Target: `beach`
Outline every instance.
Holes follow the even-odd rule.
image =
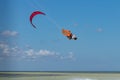
[[[0,72],[0,80],[120,80],[120,73],[90,73],[76,72]]]

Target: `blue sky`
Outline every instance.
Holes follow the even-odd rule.
[[[120,57],[119,59],[120,53],[120,36],[119,38],[120,30],[120,22],[119,24],[120,18],[120,1],[118,0],[81,0],[26,0],[0,0],[0,56],[0,71],[120,71]],[[61,34],[61,29],[64,28],[70,30],[79,38],[75,41],[73,40],[69,40]],[[45,16],[41,15],[34,16],[33,23],[37,26],[37,30],[33,28],[29,21],[29,17],[32,12],[37,10],[41,11],[46,14]]]

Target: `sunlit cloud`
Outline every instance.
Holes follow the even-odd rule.
[[[24,59],[28,59],[28,58],[32,60],[35,59],[37,59],[41,57],[45,58],[46,57],[57,59],[62,60],[71,59],[72,61],[75,57],[73,53],[72,52],[68,52],[66,55],[60,54],[59,55],[60,52],[51,51],[46,49],[41,49],[37,50],[30,48],[23,48],[19,47],[16,45],[10,45],[9,43],[1,42],[0,43],[0,54],[1,52],[0,57],[2,54],[5,58],[5,56],[10,57],[16,57],[14,58],[18,59],[16,58],[21,59],[19,58]]]
[[[0,52],[3,53],[3,54],[8,56],[10,52],[9,47],[7,44],[0,42]]]
[[[24,53],[28,55],[29,56],[33,56],[35,53],[36,52],[32,49],[30,49],[24,52]]]
[[[18,35],[18,32],[16,31],[4,30],[6,31],[2,31],[0,34],[3,36],[10,37],[14,37]]]
[[[39,50],[39,52],[37,52],[37,55],[48,56],[56,55],[56,53],[52,51],[46,50]]]
[[[21,54],[20,48],[17,46],[12,46],[8,43],[2,42],[0,42],[0,51],[1,55],[6,56],[15,56],[19,54],[20,52]]]

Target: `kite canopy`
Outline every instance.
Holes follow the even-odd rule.
[[[33,18],[37,15],[40,14],[44,15],[46,14],[40,11],[34,11],[30,16],[30,22],[35,29],[36,27],[32,22]]]

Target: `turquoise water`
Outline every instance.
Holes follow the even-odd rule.
[[[70,73],[72,72],[68,73],[64,73],[60,72],[61,73],[57,72],[0,72],[0,80],[120,80],[120,73]]]

